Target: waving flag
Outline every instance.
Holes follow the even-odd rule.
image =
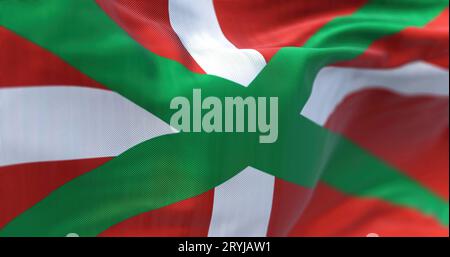
[[[265,236],[449,236],[449,147],[448,0],[350,0],[346,1],[268,0],[158,0],[146,1],[124,0],[0,0],[0,236]],[[169,124],[174,111],[170,102],[179,95],[191,99],[196,88],[206,97],[276,97],[278,101],[278,133],[276,142],[263,144],[256,133],[184,132]]]

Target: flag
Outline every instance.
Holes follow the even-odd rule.
[[[449,149],[448,0],[411,0],[288,1],[164,0],[143,1],[123,0],[34,0],[0,0],[0,236],[364,236],[449,236]],[[277,98],[277,138],[273,143],[260,143],[259,134],[246,131],[234,132],[182,131],[172,125],[171,101],[179,96],[192,101],[195,90],[201,90],[202,97]]]

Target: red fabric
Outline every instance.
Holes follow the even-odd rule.
[[[302,187],[275,177],[273,201],[272,202],[272,208],[268,227],[267,236],[287,236],[301,215],[309,200],[313,193],[313,189]]]
[[[367,0],[349,0],[345,1],[325,0],[304,1],[292,0],[283,1],[263,0],[256,0],[246,1],[236,0],[232,1],[228,0],[216,0],[214,3],[216,14],[223,32],[228,39],[239,48],[248,48],[258,50],[268,62],[281,47],[292,46],[301,46],[324,25],[339,16],[350,15],[365,4]]]
[[[368,49],[360,56],[350,61],[339,63],[338,66],[358,67],[381,68],[386,68],[393,67],[417,60],[423,60],[448,69],[449,57],[449,27],[448,23],[449,15],[449,10],[445,9],[438,17],[423,28],[408,28],[396,34],[382,38],[372,43]]]
[[[333,131],[344,135],[374,155],[384,160],[443,198],[449,200],[449,164],[448,160],[449,152],[449,97],[411,96],[403,96],[389,91],[377,89],[371,89],[357,92],[347,97],[330,117],[325,126]]]
[[[159,209],[146,212],[126,220],[113,226],[99,235],[105,237],[118,236],[166,236],[189,237],[195,236],[199,237],[203,237],[207,236],[211,219],[214,194],[214,190],[211,190],[198,196],[181,201]]]
[[[317,187],[310,203],[295,226],[291,231],[290,236],[351,236],[364,237],[372,233],[377,234],[381,237],[396,236],[449,236],[448,228],[441,225],[433,218],[412,209],[392,205],[392,204],[377,199],[353,197],[342,193],[330,187],[325,184],[321,183]]]
[[[22,164],[0,167],[0,229],[14,218],[46,197],[53,191],[62,186],[66,183],[79,176],[96,168],[112,158],[107,157],[99,158],[60,161],[54,161],[31,163]]]
[[[41,47],[0,26],[0,88],[5,87],[18,87],[46,85],[76,85],[106,89],[102,85],[85,75],[57,56]]]
[[[177,35],[173,30],[170,24],[168,6],[168,0],[137,1],[133,0],[95,0],[111,18],[115,21],[133,38],[143,46],[155,54],[177,61],[185,66],[193,72],[204,73],[204,72],[187,51],[182,44]]]

